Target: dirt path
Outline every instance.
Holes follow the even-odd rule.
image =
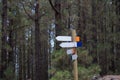
[[[100,77],[96,77],[92,80],[120,80],[120,75],[105,75],[107,76]]]

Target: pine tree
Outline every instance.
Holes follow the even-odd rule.
[[[7,8],[8,4],[7,6],[7,0],[2,0],[2,16],[1,14],[2,18],[2,28],[1,33],[2,31],[2,38],[1,36],[2,41],[1,54],[1,65],[0,74],[0,78],[5,78],[4,70],[5,71],[7,67],[7,51],[8,53],[7,48],[7,44],[8,46],[7,41],[7,36],[8,38],[7,31],[8,28],[7,23],[8,25],[7,20],[8,16],[7,15]]]

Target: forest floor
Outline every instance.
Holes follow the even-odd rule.
[[[92,80],[120,80],[120,75],[106,75],[102,77],[97,76],[99,77],[95,76],[94,76]]]

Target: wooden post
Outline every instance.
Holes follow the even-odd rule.
[[[77,62],[78,64],[77,60],[78,59],[74,60],[73,64],[73,68],[74,80],[78,80],[78,67]],[[77,41],[75,40],[76,36],[76,30],[74,29],[71,30],[72,34],[72,38],[73,42]],[[77,54],[77,50],[74,51],[76,51],[75,54]],[[75,47],[75,49],[76,49],[76,48]]]

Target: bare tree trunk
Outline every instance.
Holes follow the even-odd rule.
[[[14,58],[15,60],[14,56],[14,52],[13,47],[14,49],[14,45],[13,41],[14,43],[13,39],[14,35],[13,30],[13,26],[12,28],[13,24],[13,19],[10,19],[9,32],[9,44],[10,48],[9,52],[8,56],[9,54],[8,59],[8,63],[10,63],[12,67],[16,66],[14,64]]]
[[[25,41],[24,36],[24,31],[23,29],[20,33],[22,34],[18,36],[20,37],[17,39],[21,40],[19,42],[19,80],[25,80],[25,76],[24,78],[25,74],[25,48],[24,50],[25,46],[25,42],[24,39]]]
[[[115,42],[115,46],[114,47],[116,51],[116,67],[118,72],[120,72],[120,67],[119,69],[120,65],[119,63],[120,59],[119,61],[120,53],[120,42],[117,42],[118,39],[119,39],[117,35],[116,38],[117,40],[113,41]],[[115,31],[115,33],[119,33],[120,31],[120,23],[119,25],[120,21],[120,16],[119,18],[120,14],[120,0],[115,0],[116,10],[117,19],[117,23]]]
[[[30,57],[31,65],[30,63],[31,69],[31,79],[34,80],[34,74],[35,70],[34,72],[35,68],[35,53],[34,55],[35,50],[34,47],[36,46],[31,46],[30,50],[31,48],[30,52],[31,51],[30,55],[31,53]],[[31,34],[32,32],[31,37],[31,43],[30,41],[31,45],[34,45],[34,37],[33,39],[34,33],[33,28],[31,28]]]
[[[91,4],[92,6],[92,26],[93,24],[92,30],[92,34],[90,44],[93,49],[89,52],[93,54],[93,53],[97,56],[93,58],[95,59],[93,59],[94,61],[95,63],[96,61],[99,65],[99,53],[97,53],[97,34],[98,36],[97,31],[97,26],[96,28],[97,25],[96,20],[95,16],[96,18],[96,6],[97,8],[96,4],[96,0],[93,0]]]
[[[45,76],[43,74],[45,73],[42,71],[43,69],[42,65],[43,66],[42,62],[42,58],[43,56],[41,52],[41,45],[40,32],[40,27],[39,20],[40,22],[39,18],[40,14],[39,13],[39,3],[40,5],[39,0],[36,0],[35,13],[35,80],[44,80],[43,76]]]
[[[55,11],[55,26],[56,36],[62,35],[62,31],[63,29],[61,23],[61,0],[55,0],[55,6],[54,6],[57,11]],[[61,48],[57,45],[59,45],[59,42],[56,42],[56,49],[57,49]]]
[[[61,27],[62,29],[61,22],[61,0],[55,0],[55,6],[54,6],[58,12],[55,12],[55,19],[56,31],[56,36],[60,35],[61,33]]]
[[[0,71],[0,78],[4,78],[5,77],[4,72],[6,70],[7,66],[7,47],[6,49],[7,43],[7,0],[2,0],[2,16],[1,14],[2,18],[2,38],[1,36],[2,42],[1,55],[1,63],[2,63]]]
[[[78,32],[81,38],[82,32],[82,28],[81,23],[82,25],[81,20],[81,13],[82,15],[81,11],[82,13],[81,8],[81,0],[78,0]]]

